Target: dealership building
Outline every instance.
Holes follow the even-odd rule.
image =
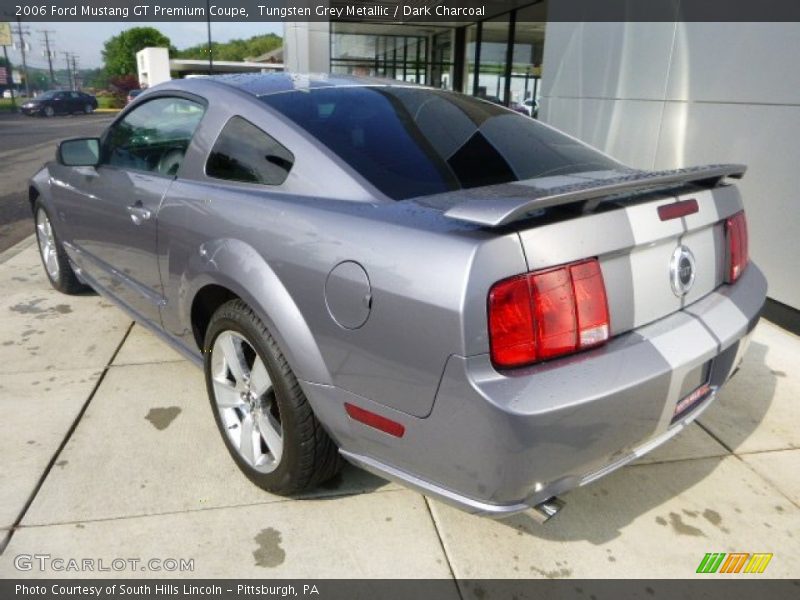
[[[769,278],[769,297],[785,306],[772,304],[771,309],[797,319],[797,314],[784,308],[800,309],[800,196],[795,178],[800,160],[800,38],[800,23],[622,22],[548,22],[547,2],[538,2],[494,15],[488,2],[486,18],[470,23],[389,24],[346,22],[298,22],[284,24],[284,66],[289,71],[353,73],[417,82],[516,104],[538,99],[539,118],[601,149],[625,163],[642,169],[667,169],[696,164],[730,162],[748,164],[749,170],[741,184],[750,226],[750,252]]]
[[[548,22],[548,1],[510,3],[504,0],[494,14],[488,1],[485,17],[475,21],[390,23],[334,21],[284,23],[284,49],[248,63],[216,65],[220,69],[234,71],[286,69],[295,72],[329,72],[382,77],[455,90],[534,112],[538,105],[538,118],[598,147],[624,163],[641,169],[668,169],[707,163],[745,163],[750,169],[740,184],[748,213],[751,255],[765,271],[769,281],[770,310],[796,324],[800,321],[800,201],[794,176],[800,163],[800,39],[800,23],[647,22]],[[164,48],[163,57],[144,70],[161,63],[165,78],[178,73],[205,72],[205,67],[168,59]]]

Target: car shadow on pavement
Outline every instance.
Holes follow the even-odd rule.
[[[318,500],[335,499],[345,496],[364,494],[378,491],[385,487],[390,486],[390,482],[365,471],[346,462],[341,471],[332,478],[307,492],[293,496],[294,500]]]
[[[629,466],[591,484],[565,495],[566,507],[546,525],[541,525],[529,513],[522,513],[499,521],[521,534],[525,533],[547,540],[564,542],[582,540],[595,544],[603,544],[621,535],[623,529],[642,515],[667,503],[705,479],[715,471],[725,457],[717,456],[668,462]],[[757,429],[772,404],[776,385],[776,376],[765,362],[768,346],[753,341],[750,346],[740,370],[722,391],[714,406],[710,407],[701,417],[706,432],[716,429],[715,425],[728,413],[748,415],[737,422],[739,426],[732,432],[729,427],[730,419],[726,421],[724,446],[729,450],[735,449]],[[672,512],[664,517],[656,517],[656,523],[673,528],[678,535],[701,535],[700,530],[681,520],[686,517]],[[736,385],[744,387],[745,393],[730,393]],[[683,510],[685,515],[694,516],[696,511]],[[705,511],[713,510],[714,506],[708,506]]]

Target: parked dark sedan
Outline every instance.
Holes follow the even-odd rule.
[[[97,108],[98,104],[94,96],[78,91],[48,91],[33,99],[26,101],[21,108],[22,113],[30,116],[37,115],[51,117],[58,114],[91,113]]]
[[[139,89],[133,89],[128,92],[126,99],[126,105],[131,103],[145,90]]]

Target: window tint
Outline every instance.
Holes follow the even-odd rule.
[[[122,168],[152,172],[172,177],[177,173],[192,137],[204,113],[203,105],[181,98],[157,98],[140,105],[112,127],[104,138],[103,149],[104,163]]]
[[[350,87],[346,88],[323,88],[261,96],[261,100],[291,119],[318,139],[387,196],[399,199],[550,175],[614,168],[620,165],[597,151],[530,118],[495,105],[462,95],[427,89],[394,87]]]
[[[270,185],[279,185],[284,182],[293,165],[294,157],[289,151],[270,136],[243,118],[233,116],[224,127],[210,153],[206,166],[206,174],[210,177],[227,180]]]

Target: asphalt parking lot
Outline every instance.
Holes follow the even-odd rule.
[[[797,577],[800,542],[800,337],[762,320],[738,374],[699,420],[666,446],[605,478],[565,496],[566,508],[543,527],[525,513],[499,522],[471,516],[349,466],[333,481],[299,499],[274,496],[255,488],[233,465],[216,430],[200,372],[98,295],[64,296],[51,289],[41,267],[31,230],[13,224],[1,234],[19,229],[22,240],[0,254],[0,409],[4,417],[0,426],[0,577],[157,577],[161,576],[291,578],[661,578],[690,578],[708,552],[773,553],[766,577]],[[55,138],[96,134],[109,117],[91,116],[58,120],[2,119],[0,213],[24,197],[24,179],[51,154]],[[19,571],[15,558],[24,554],[99,560],[108,566],[115,559],[193,559],[193,570],[181,573],[132,567],[110,572]],[[482,597],[481,590],[460,588],[460,597]]]
[[[33,228],[31,213],[27,200],[27,181],[44,162],[52,159],[57,141],[71,137],[98,135],[113,119],[113,115],[98,113],[87,115],[59,116],[50,119],[38,117],[27,117],[20,114],[0,113],[0,199],[0,252],[8,248],[30,234]]]

